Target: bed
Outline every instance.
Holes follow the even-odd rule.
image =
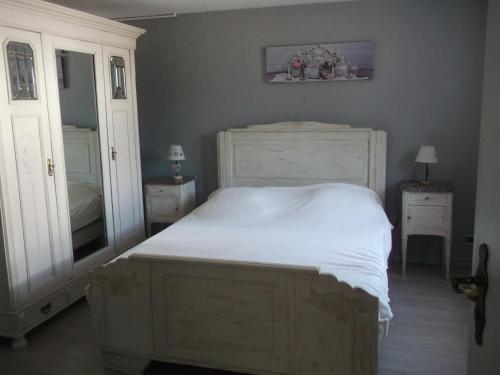
[[[66,172],[73,248],[77,249],[88,243],[104,236],[103,204],[101,184],[99,147],[97,130],[79,127],[72,125],[63,125],[63,130]]]
[[[79,248],[87,243],[104,236],[104,229],[102,199],[102,192],[100,187],[94,184],[71,181],[67,181],[68,195],[73,249]]]
[[[339,125],[305,122],[288,122],[228,130],[218,134],[219,188],[204,205],[171,227],[123,254],[112,262],[93,271],[87,296],[91,309],[97,343],[102,350],[106,366],[127,373],[141,373],[151,360],[179,363],[261,375],[280,374],[313,375],[349,374],[364,375],[376,374],[380,325],[385,328],[391,315],[387,293],[387,259],[390,248],[390,226],[382,208],[385,191],[385,166],[386,136],[384,132]]]

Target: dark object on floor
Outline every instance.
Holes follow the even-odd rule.
[[[452,286],[455,292],[459,294],[464,294],[471,300],[476,303],[474,312],[475,324],[475,340],[477,345],[481,346],[483,342],[483,333],[486,321],[485,312],[486,311],[485,304],[486,296],[488,288],[488,275],[487,271],[488,253],[488,247],[484,244],[482,244],[479,249],[479,262],[475,276],[467,277],[458,277],[456,276],[452,278]]]

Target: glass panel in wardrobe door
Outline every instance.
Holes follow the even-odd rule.
[[[108,243],[106,226],[102,168],[100,144],[100,129],[98,119],[98,114],[95,77],[94,55],[90,54],[65,50],[56,50],[56,59],[64,150],[64,155],[70,216],[73,253],[73,258],[76,262],[106,247]]]

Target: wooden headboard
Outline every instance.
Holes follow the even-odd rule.
[[[296,186],[327,182],[343,182],[366,186],[377,192],[384,202],[385,196],[386,160],[386,132],[364,128],[352,128],[348,125],[331,124],[314,122],[282,122],[273,124],[247,126],[246,128],[225,130],[218,133],[218,155],[219,187],[246,186]]]
[[[90,183],[99,186],[101,185],[101,176],[99,139],[97,131],[89,128],[80,128],[70,125],[63,125],[63,135],[64,145],[65,165],[67,180],[75,182]]]

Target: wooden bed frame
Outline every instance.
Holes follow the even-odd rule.
[[[378,339],[378,299],[359,289],[354,289],[330,275],[320,274],[317,269],[308,267],[299,268],[131,255],[95,269],[87,296],[91,309],[97,343],[103,352],[106,367],[132,374],[140,374],[152,360],[193,365],[260,375],[284,374],[307,375],[373,375],[377,373]],[[348,126],[317,123],[279,123],[230,130],[219,133],[218,138],[220,186],[299,185],[331,181],[343,181],[371,187],[384,198],[386,137],[384,132],[367,129],[355,129]]]

